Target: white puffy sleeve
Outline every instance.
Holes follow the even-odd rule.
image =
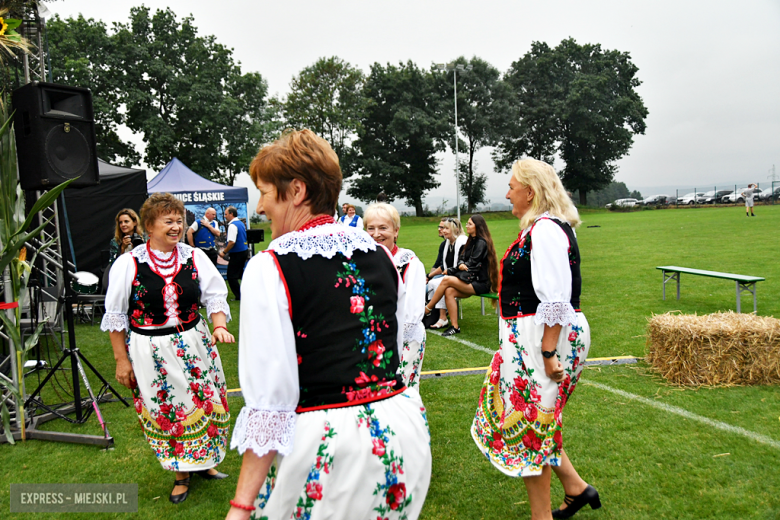
[[[238,348],[239,378],[245,403],[237,419],[230,446],[242,454],[249,448],[259,457],[273,450],[284,456],[292,452],[296,421],[296,409],[299,399],[299,383],[297,357],[294,332],[291,320],[286,290],[271,253],[261,253],[250,260],[243,275],[242,285],[245,289],[241,303]]]
[[[227,287],[220,273],[212,262],[200,248],[193,248],[192,251],[194,261],[198,274],[198,280],[201,293],[201,302],[206,308],[209,319],[211,322],[211,315],[218,312],[223,312],[226,316],[227,321],[231,321],[231,315],[230,308],[227,302]]]
[[[408,342],[414,340],[421,343],[424,339],[425,331],[422,321],[424,315],[426,283],[425,269],[421,261],[415,256],[410,262],[406,271],[404,283],[406,287],[406,299],[404,307],[404,341]]]
[[[101,326],[101,331],[120,331],[129,329],[128,310],[132,284],[135,277],[135,262],[131,254],[121,254],[110,267],[108,289],[105,301],[105,312],[102,319]]]
[[[540,301],[534,320],[537,325],[543,324],[547,326],[576,324],[577,320],[575,311],[571,304],[571,288],[572,280],[568,254],[570,246],[568,238],[561,228],[550,219],[539,219],[532,229],[531,266],[533,286],[536,294]]]

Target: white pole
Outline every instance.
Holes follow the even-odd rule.
[[[456,191],[457,217],[459,223],[461,218],[460,209],[460,196],[459,173],[458,137],[458,127],[457,104],[457,69],[453,67],[454,83],[454,94],[455,116],[455,169]]]

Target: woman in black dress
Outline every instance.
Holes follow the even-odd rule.
[[[469,220],[466,227],[469,238],[462,250],[456,267],[447,268],[447,275],[442,280],[426,308],[426,316],[430,313],[443,296],[450,316],[451,327],[444,332],[443,336],[450,336],[459,333],[457,306],[456,298],[466,298],[473,295],[490,293],[492,289],[498,286],[498,266],[497,258],[491,235],[484,219],[481,215],[475,214]]]

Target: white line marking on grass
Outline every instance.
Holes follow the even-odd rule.
[[[780,449],[780,441],[775,440],[765,435],[750,431],[740,427],[730,425],[726,423],[701,416],[688,411],[684,409],[637,395],[599,383],[587,380],[581,380],[582,383],[588,385],[610,392],[628,399],[632,399],[652,407],[696,421],[727,432],[737,434],[767,445]]]
[[[482,346],[472,342],[458,338],[454,336],[445,337],[441,336],[441,333],[434,333],[436,332],[432,333],[444,339],[457,342],[475,350],[481,351],[493,355],[495,351]]]

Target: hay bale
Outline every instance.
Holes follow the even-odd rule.
[[[780,320],[770,317],[762,317],[751,314],[728,312],[700,316],[696,315],[667,314],[653,316],[649,321],[647,339],[647,361],[666,379],[673,384],[689,386],[720,386],[780,384]]]

